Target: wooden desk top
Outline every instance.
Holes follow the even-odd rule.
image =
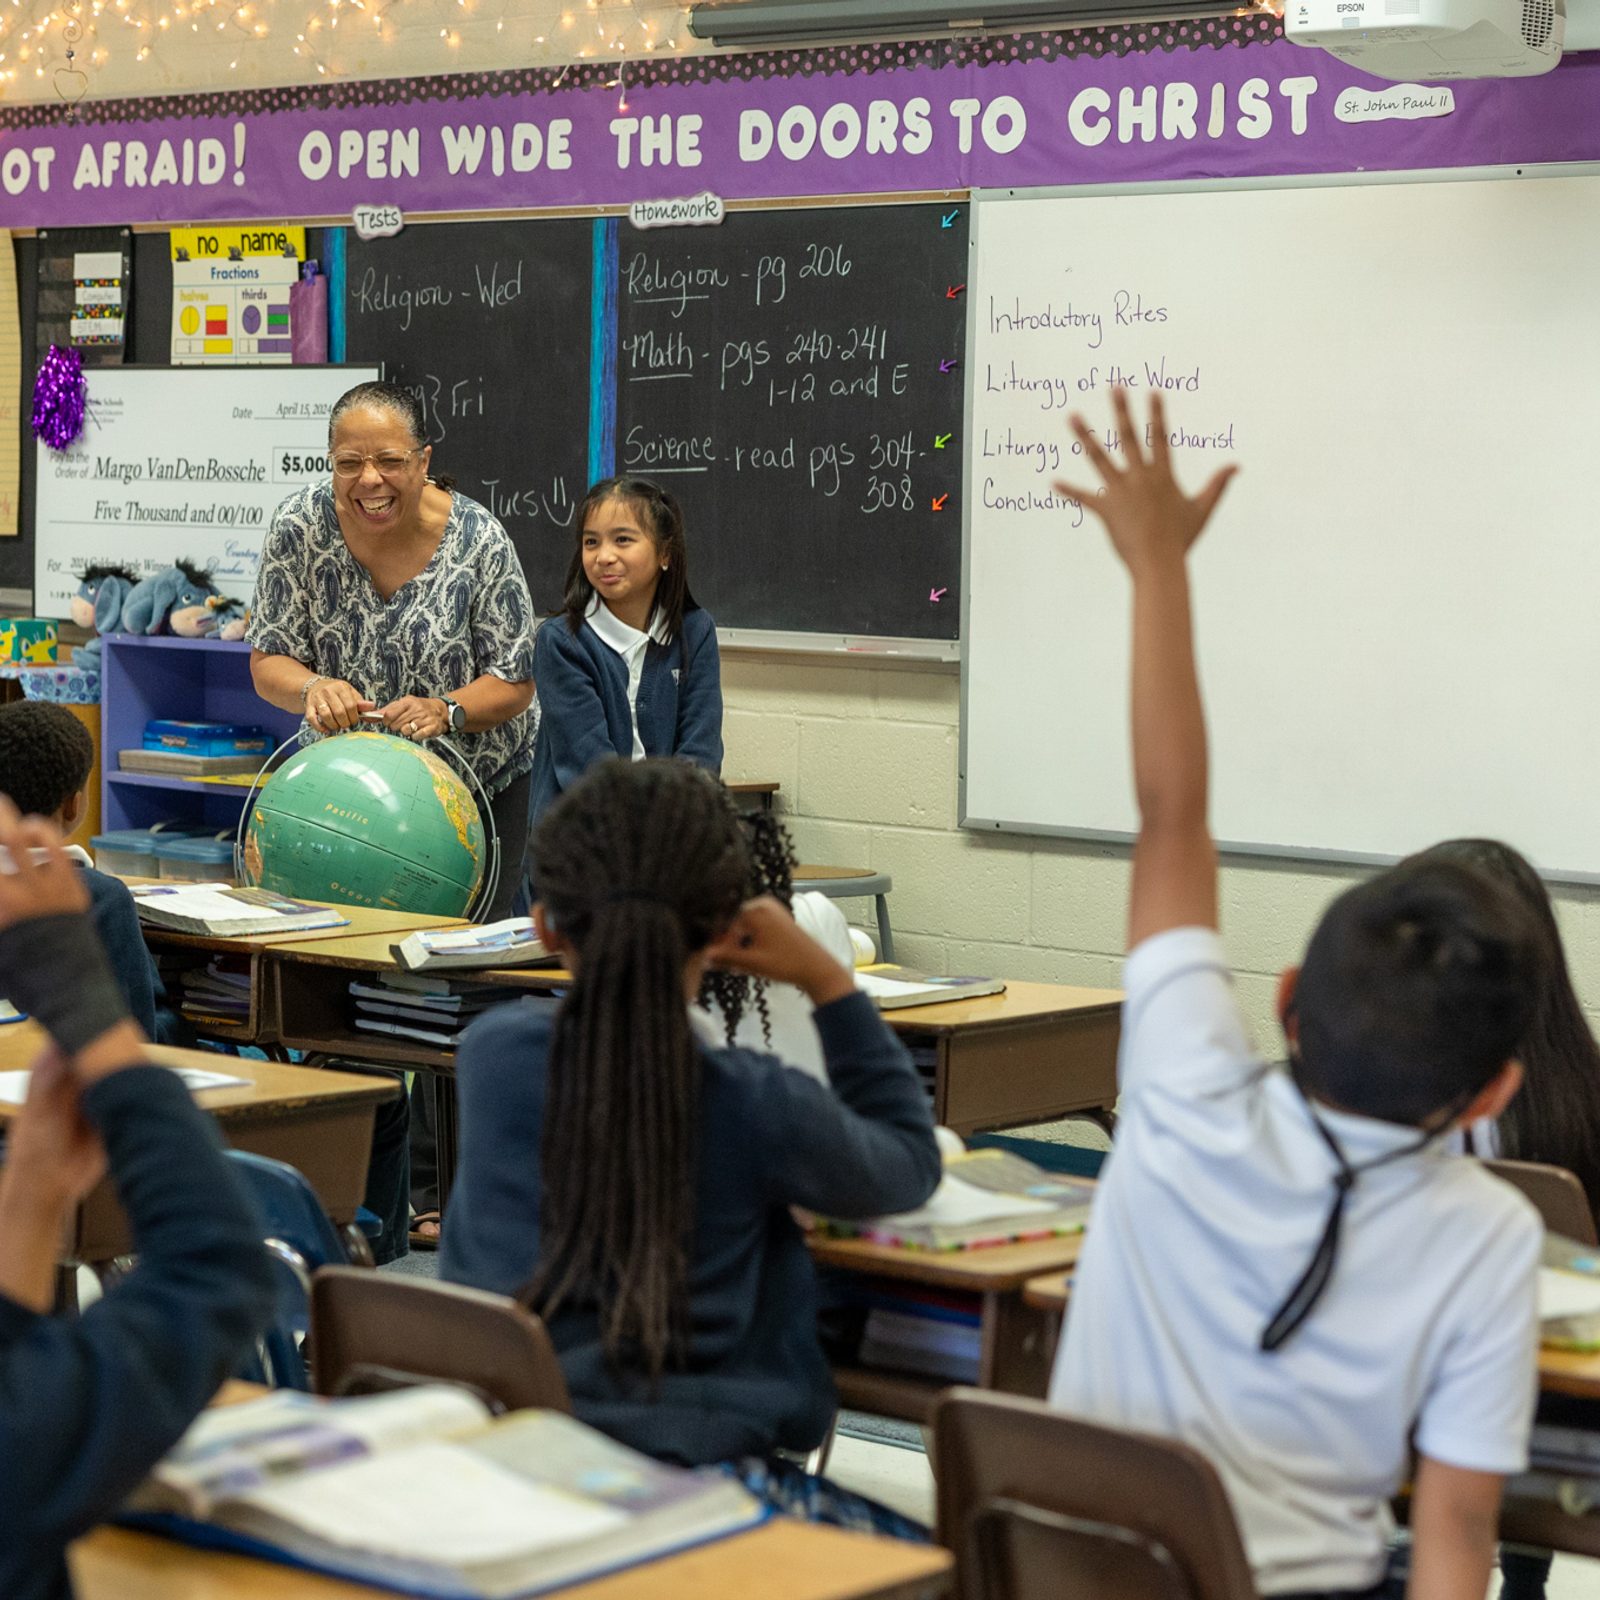
[[[150,1046],[146,1053],[155,1063],[228,1073],[248,1080],[246,1085],[205,1090],[196,1096],[198,1105],[226,1122],[259,1114],[278,1115],[336,1100],[347,1104],[382,1103],[400,1091],[396,1082],[383,1078],[221,1055],[212,1052]],[[29,1020],[0,1027],[0,1071],[29,1067],[45,1045],[45,1032],[37,1023]],[[0,1101],[0,1125],[18,1114],[20,1107]]]
[[[558,1592],[569,1600],[802,1600],[850,1600],[938,1593],[952,1564],[945,1550],[806,1524],[779,1517],[757,1529]],[[206,1552],[154,1536],[106,1527],[96,1530],[72,1547],[70,1565],[78,1600],[372,1600],[394,1592],[313,1576],[302,1571],[241,1557]]]
[[[1033,1308],[1056,1311],[1062,1311],[1067,1303],[1070,1272],[1060,1271],[1040,1276],[1027,1282],[1023,1290],[1023,1302]]]
[[[299,946],[334,939],[381,935],[393,940],[420,929],[465,926],[464,918],[431,916],[394,910],[340,905],[335,907],[348,919],[345,924],[318,929],[232,938],[182,933],[141,922],[141,929],[148,943],[171,947],[237,954],[282,947],[287,944]]]
[[[1008,982],[1005,992],[995,995],[937,1004],[898,1008],[884,1013],[885,1020],[898,1031],[946,1032],[966,1028],[995,1026],[1074,1014],[1089,1016],[1117,1013],[1123,998],[1121,990],[1080,987],[1048,983]]]
[[[1018,1289],[1052,1269],[1063,1269],[1077,1262],[1084,1236],[1080,1233],[971,1250],[938,1252],[910,1250],[858,1240],[811,1236],[808,1243],[816,1265],[874,1275],[912,1280],[931,1288],[980,1292],[1002,1292]]]

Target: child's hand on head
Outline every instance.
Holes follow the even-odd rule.
[[[815,1004],[820,1005],[854,991],[853,976],[797,925],[789,910],[771,895],[747,900],[724,935],[708,947],[706,953],[712,965],[773,981],[790,983],[802,989]]]
[[[1198,494],[1188,497],[1178,486],[1172,468],[1162,399],[1158,393],[1150,397],[1148,451],[1141,445],[1126,390],[1114,388],[1111,396],[1125,464],[1119,468],[1080,416],[1071,417],[1071,429],[1101,480],[1099,493],[1056,481],[1055,492],[1078,501],[1103,521],[1118,555],[1130,569],[1165,560],[1182,560],[1201,532],[1237,468],[1231,465],[1220,468]]]
[[[61,847],[61,834],[52,824],[39,818],[23,818],[9,798],[0,794],[0,846],[9,853],[9,862],[0,856],[0,929],[30,920],[55,915],[87,912],[90,904],[89,893],[82,874]]]

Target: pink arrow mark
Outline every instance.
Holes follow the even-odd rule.
[[[938,603],[944,595],[948,592],[947,588],[931,588],[929,598],[931,603]]]

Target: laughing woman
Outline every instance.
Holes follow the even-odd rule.
[[[318,736],[350,728],[368,711],[378,710],[390,731],[419,742],[447,734],[458,746],[488,793],[501,849],[501,873],[489,919],[507,917],[524,867],[534,740],[532,608],[519,561],[505,529],[484,507],[428,477],[431,447],[423,443],[423,418],[414,397],[391,383],[364,383],[342,395],[330,414],[331,478],[294,493],[277,508],[263,551],[248,632],[254,688],[270,704],[304,714],[309,732]]]

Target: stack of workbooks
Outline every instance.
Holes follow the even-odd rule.
[[[123,772],[179,777],[256,774],[261,770],[269,752],[245,755],[205,755],[182,751],[142,749],[127,749],[118,752],[119,769]]]
[[[890,1288],[875,1284],[865,1292],[867,1311],[858,1359],[865,1366],[970,1384],[979,1382],[982,1341],[981,1309],[977,1295],[954,1294],[908,1285]]]
[[[251,980],[248,957],[215,957],[204,967],[186,967],[176,977],[176,993],[182,1014],[197,1023],[220,1022],[243,1024],[249,1021]]]
[[[290,1391],[204,1413],[133,1498],[122,1520],[156,1532],[418,1595],[509,1600],[578,1582],[752,1527],[765,1519],[765,1509],[736,1483],[716,1470],[686,1471],[637,1454],[563,1414],[530,1410],[494,1418],[480,1401],[462,1389],[431,1385],[358,1399],[326,1401]]]
[[[243,937],[303,931],[347,924],[348,919],[339,909],[298,900],[261,888],[238,887],[220,882],[138,885],[131,890],[141,920],[156,927],[189,934],[219,937]]]
[[[942,1251],[967,1249],[1082,1231],[1087,1221],[1095,1187],[1093,1182],[1046,1171],[1023,1158],[1003,1150],[989,1149],[967,1152],[946,1162],[940,1184],[928,1201],[916,1210],[866,1221],[846,1222],[826,1219],[820,1224],[826,1231],[906,1248]]]
[[[391,953],[406,971],[426,971],[457,969],[482,969],[553,963],[557,959],[539,942],[532,919],[523,917],[463,928],[419,931],[391,946]]]
[[[483,1011],[516,998],[516,992],[501,986],[399,972],[383,972],[349,983],[349,991],[354,1000],[353,1024],[358,1030],[406,1037],[448,1049],[454,1047],[462,1031]]]

